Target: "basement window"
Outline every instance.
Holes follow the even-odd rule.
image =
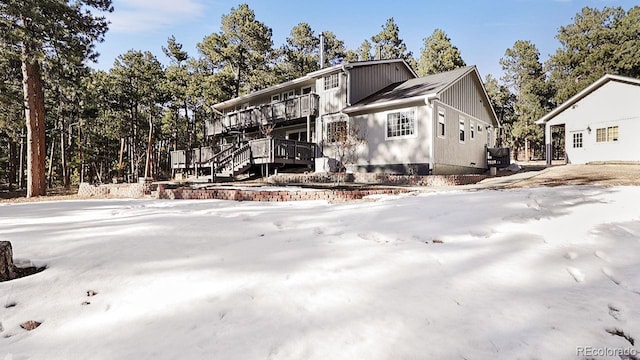
[[[574,133],[573,136],[573,148],[582,148],[583,146],[583,135],[580,131],[579,133]]]

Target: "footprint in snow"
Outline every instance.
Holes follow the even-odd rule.
[[[598,250],[594,252],[594,255],[598,258],[606,262],[611,262],[611,260],[609,256],[605,253],[599,250]]]
[[[578,254],[570,251],[565,254],[564,257],[569,260],[576,260],[574,259],[578,258]]]
[[[576,282],[580,283],[584,282],[585,278],[584,274],[578,269],[573,267],[567,267],[566,269],[567,271],[573,278]]]
[[[620,321],[621,319],[621,315],[620,310],[618,307],[611,304],[608,304],[608,311],[609,315],[615,319]]]

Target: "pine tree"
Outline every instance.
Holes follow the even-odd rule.
[[[274,56],[272,40],[272,29],[256,19],[254,11],[246,4],[241,4],[236,8],[232,8],[230,13],[222,16],[221,31],[207,36],[197,45],[200,52],[215,72],[225,72],[229,74],[234,74],[233,93],[227,94],[228,98],[253,91],[263,87],[269,71],[269,65],[272,61]]]
[[[553,96],[553,89],[547,81],[539,56],[539,52],[536,46],[529,41],[517,40],[513,47],[506,50],[505,56],[499,60],[504,72],[503,81],[516,96],[514,110],[517,120],[513,123],[512,135],[514,139],[514,147],[524,145],[526,158],[530,159],[530,144],[541,149],[543,138],[543,132],[540,126],[535,124],[536,120],[543,116],[551,107],[550,100]]]
[[[640,77],[640,35],[640,6],[636,6],[626,11],[620,7],[612,8],[606,7],[601,10],[593,8],[585,7],[576,15],[572,24],[560,27],[559,31],[556,37],[562,45],[550,58],[548,62],[551,72],[551,78],[558,90],[556,101],[560,104],[607,73],[622,75],[636,78]]]
[[[450,39],[442,29],[436,29],[430,37],[424,39],[424,43],[418,63],[417,72],[419,76],[423,76],[453,70],[467,65],[462,58],[459,49],[452,44]]]
[[[89,10],[93,8],[99,11],[112,11],[111,0],[77,0],[73,1],[47,0],[5,0],[0,3],[0,36],[3,44],[7,46],[14,57],[19,58],[22,64],[25,112],[27,127],[27,197],[46,195],[45,158],[46,154],[45,141],[45,105],[41,65],[42,58],[49,52],[55,52],[64,56],[69,53],[81,53],[85,59],[94,59],[97,55],[93,50],[93,44],[97,41],[101,41],[107,29],[107,22],[104,17],[93,15]]]

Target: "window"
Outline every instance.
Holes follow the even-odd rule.
[[[306,142],[307,140],[307,131],[305,130],[295,130],[291,131],[286,132],[286,138],[289,140],[301,141]]]
[[[473,140],[475,139],[475,122],[471,121],[470,122],[470,139]]]
[[[583,135],[580,131],[580,133],[574,133],[573,136],[573,148],[582,148],[583,146]]]
[[[284,92],[282,95],[282,99],[285,100],[290,99],[288,98],[293,98],[295,95],[295,90],[289,90],[291,91]]]
[[[477,132],[480,133],[483,131],[483,126],[480,124],[478,124],[477,127]]]
[[[414,109],[409,111],[395,112],[387,114],[386,138],[402,137],[411,136],[415,134],[415,113]]]
[[[614,126],[612,127],[608,127],[607,130],[607,141],[618,141],[618,126]]]
[[[305,87],[301,88],[301,94],[308,94],[312,92],[312,87],[310,86]]]
[[[613,126],[605,128],[600,128],[596,129],[596,142],[605,142],[618,141],[619,135],[619,127],[617,126]]]
[[[326,139],[327,143],[334,143],[346,140],[347,132],[347,122],[343,120],[334,121],[327,123],[326,128]]]
[[[465,123],[466,121],[464,117],[460,116],[459,119],[459,141],[463,143],[465,142]]]
[[[445,127],[446,129],[445,122],[445,110],[443,109],[439,109],[438,112],[438,124],[437,135],[444,138],[445,136]]]
[[[324,90],[328,90],[336,88],[339,86],[339,73],[338,73],[324,77]]]

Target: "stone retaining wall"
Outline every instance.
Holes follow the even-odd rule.
[[[152,190],[157,186],[155,184],[145,183],[110,184],[94,185],[86,183],[81,183],[78,190],[78,196],[83,197],[105,197],[128,198],[141,198],[146,195],[150,195]]]
[[[395,195],[403,193],[408,193],[409,189],[376,189],[354,190],[297,190],[267,191],[244,189],[198,189],[186,188],[167,189],[162,185],[158,185],[158,199],[210,199],[244,201],[260,201],[273,202],[296,201],[325,200],[333,203],[360,200],[366,196],[375,195]]]
[[[355,183],[374,184],[393,185],[416,186],[450,186],[474,184],[486,178],[486,175],[476,174],[454,175],[430,175],[426,176],[412,175],[397,175],[381,173],[354,173],[350,174],[340,173],[310,173],[308,174],[280,174],[269,177],[267,181],[275,185],[286,184],[334,183]]]

